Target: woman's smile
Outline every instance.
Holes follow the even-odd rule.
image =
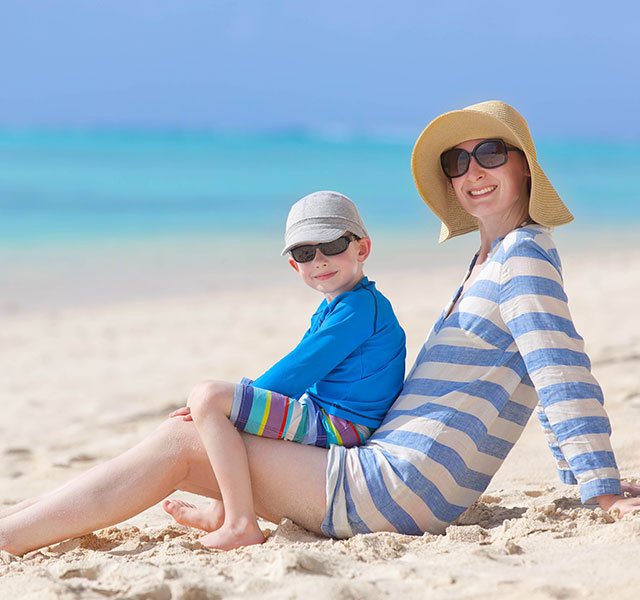
[[[486,186],[479,189],[471,190],[467,191],[469,195],[475,198],[483,197],[488,195],[496,189],[498,185],[489,185],[491,186]]]

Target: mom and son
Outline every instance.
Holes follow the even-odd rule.
[[[201,542],[211,548],[228,549],[265,541],[255,514],[275,523],[286,517],[309,530],[335,539],[384,530],[407,534],[442,533],[482,495],[536,411],[563,483],[579,485],[581,501],[626,514],[640,509],[640,485],[621,479],[610,440],[611,427],[583,340],[574,327],[564,287],[560,260],[550,230],[574,219],[541,167],[526,119],[502,101],[489,101],[439,115],[420,134],[412,155],[412,172],[420,196],[441,222],[440,242],[478,230],[480,244],[463,281],[432,328],[404,383],[405,337],[389,303],[363,271],[371,249],[371,239],[353,202],[337,192],[316,192],[296,202],[288,215],[283,253],[304,282],[324,296],[298,346],[257,379],[232,383],[210,380],[195,386],[184,405],[131,449],[83,473],[58,488],[0,511],[0,549],[17,555],[126,520],[164,499],[163,506],[178,522],[207,531]],[[169,496],[177,489],[215,498],[205,509]]]

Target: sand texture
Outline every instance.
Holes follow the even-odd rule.
[[[580,505],[577,488],[561,484],[535,417],[481,500],[442,536],[414,537],[382,532],[337,542],[312,535],[286,519],[280,524],[263,523],[268,538],[265,544],[226,553],[206,550],[197,543],[200,533],[177,525],[157,505],[126,523],[15,558],[0,552],[0,598],[49,599],[105,598],[197,600],[207,598],[406,598],[560,598],[636,598],[640,587],[640,514],[618,519],[602,510]],[[265,277],[251,295],[234,288],[103,302],[97,305],[21,309],[15,303],[0,314],[0,508],[48,490],[80,472],[127,449],[156,426],[170,410],[183,405],[191,385],[204,378],[236,379],[257,375],[298,341],[319,298],[292,276],[272,281]],[[563,252],[566,288],[577,329],[585,339],[595,375],[603,386],[614,433],[612,441],[623,477],[640,478],[640,322],[637,305],[640,288],[640,250],[600,250],[587,246]],[[390,298],[408,335],[409,363],[461,277],[466,265],[419,268],[399,262],[393,269],[386,263],[370,275]],[[205,499],[184,493],[175,495],[204,505]]]

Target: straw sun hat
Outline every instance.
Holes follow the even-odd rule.
[[[562,201],[538,163],[534,144],[526,121],[512,106],[500,101],[487,101],[441,115],[435,119],[423,130],[414,147],[412,155],[412,172],[418,191],[426,203],[442,222],[439,242],[478,229],[477,219],[462,209],[450,182],[441,169],[440,156],[442,152],[466,140],[489,138],[499,138],[523,150],[526,156],[531,174],[531,185],[529,213],[533,220],[545,226],[556,226],[570,222],[574,218]]]

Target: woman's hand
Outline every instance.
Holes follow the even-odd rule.
[[[640,497],[640,484],[636,483],[635,481],[631,482],[625,481],[621,481],[621,487],[623,495],[627,497]]]
[[[640,511],[640,486],[634,482],[621,481],[622,495],[604,495],[597,498],[598,504],[603,510],[612,511],[617,510],[621,517],[636,511]]]
[[[184,421],[192,421],[193,419],[191,415],[191,410],[189,406],[185,406],[174,411],[169,414],[169,418],[177,417]]]

